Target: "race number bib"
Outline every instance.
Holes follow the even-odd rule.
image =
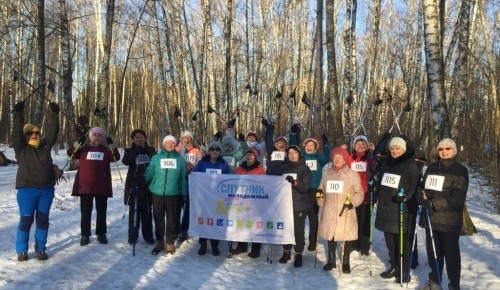
[[[226,161],[225,162],[230,166],[234,166],[235,165],[235,161],[233,157],[229,156],[226,156],[222,158]]]
[[[381,183],[381,185],[393,188],[398,189],[401,177],[400,175],[391,174],[387,173],[384,173]]]
[[[135,159],[136,165],[147,164],[151,163],[150,162],[150,157],[148,155],[144,154],[138,154]]]
[[[187,153],[189,154],[185,154],[184,159],[185,157],[186,162],[190,163],[194,165],[196,164],[196,159],[197,159],[195,154]]]
[[[102,161],[104,158],[104,153],[102,152],[88,152],[87,155],[87,160],[97,160]]]
[[[294,180],[295,179],[296,181],[297,177],[297,174],[295,173],[286,173],[282,175],[286,178],[288,176],[292,176]]]
[[[343,181],[331,180],[332,181],[327,181],[326,188],[326,193],[334,193],[339,194],[343,193],[344,182]]]
[[[216,169],[208,168],[207,170],[206,168],[206,173],[213,174],[222,174],[222,170],[220,169]]]
[[[312,171],[317,171],[317,160],[306,160],[306,164],[310,169]]]
[[[271,155],[271,161],[284,161],[285,157],[285,152],[277,151],[273,151],[273,153]]]
[[[177,160],[172,158],[165,158],[160,160],[160,167],[164,169],[177,169]]]
[[[437,191],[442,191],[444,183],[445,178],[444,176],[434,175],[428,175],[425,182],[425,187],[423,188]]]
[[[360,172],[366,172],[367,170],[367,163],[365,162],[354,162],[352,163],[351,164],[351,168],[353,171]]]

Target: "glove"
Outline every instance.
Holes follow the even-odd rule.
[[[14,105],[14,109],[16,112],[20,112],[24,110],[25,106],[25,102],[23,101],[21,101],[19,102]]]
[[[106,141],[108,145],[112,145],[114,143],[112,138],[110,137],[106,137]]]
[[[286,178],[287,181],[293,185],[295,183],[295,179],[291,176],[289,174]]]
[[[217,139],[221,139],[222,137],[222,132],[218,131],[220,132],[218,132],[215,134],[214,135],[215,138]]]
[[[57,113],[59,113],[60,109],[59,104],[58,106],[55,102],[51,102],[49,105],[52,112]]]
[[[328,139],[326,135],[327,134],[322,134],[321,136],[323,143],[323,144],[327,144],[328,143]]]
[[[315,196],[316,196],[317,199],[323,199],[323,191],[322,189],[318,189]]]
[[[354,209],[353,208],[353,204],[351,203],[347,204],[345,204],[345,208],[348,210]]]
[[[324,206],[325,202],[325,199],[321,198],[320,198],[316,200],[319,207],[320,205],[320,207]]]
[[[385,140],[388,141],[391,137],[391,136],[389,132],[385,132],[382,137],[381,140]]]
[[[261,124],[263,124],[266,128],[266,129],[270,126],[269,122],[265,119],[264,118],[261,120]]]
[[[406,202],[406,196],[404,195],[401,196],[397,194],[393,196],[392,199],[393,202],[398,203]]]
[[[244,134],[240,133],[238,135],[238,140],[241,141],[245,141],[245,139],[246,139]]]
[[[290,132],[294,134],[300,133],[299,132],[300,128],[298,123],[296,123],[291,127],[291,131]]]
[[[80,144],[84,144],[84,143],[86,139],[87,138],[83,135],[79,137],[78,142]]]
[[[233,118],[227,123],[227,127],[230,128],[234,128],[236,120],[237,119]]]

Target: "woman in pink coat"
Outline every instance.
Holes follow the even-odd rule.
[[[359,174],[351,169],[347,165],[349,155],[347,151],[341,147],[337,147],[329,153],[333,166],[329,168],[325,167],[323,171],[322,179],[318,190],[324,192],[324,198],[318,199],[318,205],[323,208],[320,217],[320,236],[328,241],[328,263],[322,268],[326,271],[329,271],[336,267],[335,253],[337,245],[337,241],[346,241],[344,252],[345,252],[342,267],[342,273],[350,274],[350,259],[351,241],[358,240],[358,232],[356,211],[351,209],[359,206],[363,202],[364,194]]]

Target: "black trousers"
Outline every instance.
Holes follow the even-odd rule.
[[[344,248],[344,263],[350,264],[349,263],[350,259],[349,258],[353,247],[354,241],[345,241]],[[336,256],[337,241],[333,241],[335,240],[333,238],[332,240],[327,242],[328,248],[328,252],[333,254],[328,254],[329,258],[335,258]],[[339,257],[340,260],[342,260],[342,252],[340,252]],[[342,241],[338,242],[342,244]],[[331,262],[330,260],[327,262]]]
[[[353,242],[353,247],[362,251],[370,251],[370,226],[371,228],[370,219],[370,205],[363,203],[356,208],[357,219],[358,221],[358,240]]]
[[[459,289],[460,285],[461,265],[461,260],[459,242],[460,233],[452,233],[433,231],[433,236],[435,245],[440,277],[438,277],[436,265],[434,257],[434,252],[429,230],[427,227],[426,232],[426,245],[427,255],[431,271],[429,277],[433,282],[438,283],[442,278],[444,263],[446,261],[446,269],[450,283],[455,289]]]
[[[399,234],[388,233],[384,232],[384,236],[389,253],[391,268],[396,268],[396,272],[400,274],[400,245]],[[403,272],[405,275],[408,271],[410,251],[411,249],[411,235],[407,234],[403,234]]]
[[[99,195],[81,195],[80,198],[81,222],[81,236],[91,236],[91,219],[93,207],[93,202],[95,197],[96,211],[97,215],[96,220],[96,235],[106,234],[107,232],[106,215],[107,217],[107,203],[108,197]]]
[[[178,230],[179,220],[179,204],[181,197],[180,195],[170,196],[159,196],[154,194],[152,195],[153,205],[153,209],[155,224],[155,237],[157,241],[165,241],[165,233],[166,235],[166,244],[173,244],[175,240],[176,234]]]
[[[133,197],[129,202],[129,211],[128,230],[128,234],[129,238],[133,238],[138,239],[139,229],[143,230],[142,231],[142,235],[144,239],[153,238],[153,230],[152,221],[153,217],[152,212],[152,205],[148,204],[145,206],[137,206],[137,212],[134,212],[135,200]]]
[[[319,206],[317,205],[316,198],[315,194],[316,196],[317,189],[311,188],[309,193],[310,195],[311,201],[311,205],[306,214],[309,220],[309,244],[312,245],[316,245],[317,241],[318,233],[318,220]]]
[[[189,217],[190,213],[189,198],[189,194],[187,194],[185,198],[185,199],[184,203],[179,202],[179,216],[181,215],[181,211],[183,208],[181,223],[179,230],[179,234],[183,232],[188,232],[189,228]]]
[[[294,249],[295,253],[301,254],[302,253],[304,249],[305,239],[305,222],[307,210],[303,210],[305,211],[294,211],[294,230],[295,244]],[[291,250],[292,248],[292,244],[286,244],[288,245],[283,245],[284,250]]]

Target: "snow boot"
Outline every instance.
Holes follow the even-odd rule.
[[[424,287],[420,288],[420,290],[439,290],[440,288],[439,284],[429,279],[425,284]]]
[[[283,253],[282,257],[279,259],[279,263],[287,263],[287,261],[291,260],[291,251],[289,250],[284,250]]]
[[[328,254],[328,260],[327,264],[324,265],[323,270],[327,271],[331,271],[332,269],[336,268],[336,261],[335,252],[331,251],[329,251]]]
[[[237,247],[233,249],[231,249],[231,253],[234,255],[243,254],[241,253],[246,253],[248,249],[248,243],[238,242],[237,245]]]
[[[98,234],[97,241],[101,244],[108,244],[108,240],[106,234],[100,234],[99,236]]]
[[[205,254],[207,250],[207,242],[205,241],[204,243],[200,243],[200,249],[198,250],[198,254],[201,255],[205,255]]]
[[[218,256],[220,255],[220,251],[218,247],[219,246],[216,246],[212,245],[212,253],[214,256]]]
[[[175,245],[172,243],[173,244],[167,243],[166,248],[166,254],[171,254],[172,256],[175,252]]]
[[[157,255],[164,250],[165,246],[164,241],[157,241],[156,244],[155,248],[152,250],[151,254],[153,255]]]
[[[37,260],[47,260],[48,258],[48,257],[45,251],[39,251],[35,253],[35,254],[37,258]]]
[[[82,236],[80,242],[80,246],[85,246],[89,244],[90,242],[89,236]]]
[[[350,254],[345,254],[344,256],[342,268],[342,273],[349,274],[351,273],[350,264]]]
[[[396,276],[396,271],[395,267],[390,266],[392,267],[388,270],[380,274],[380,275],[382,278],[387,279],[392,278]]]
[[[17,259],[19,261],[27,261],[28,259],[28,254],[25,252],[23,253],[18,254]]]
[[[297,267],[302,267],[303,263],[302,257],[302,253],[297,253],[295,254],[294,263],[294,267],[299,268]]]

